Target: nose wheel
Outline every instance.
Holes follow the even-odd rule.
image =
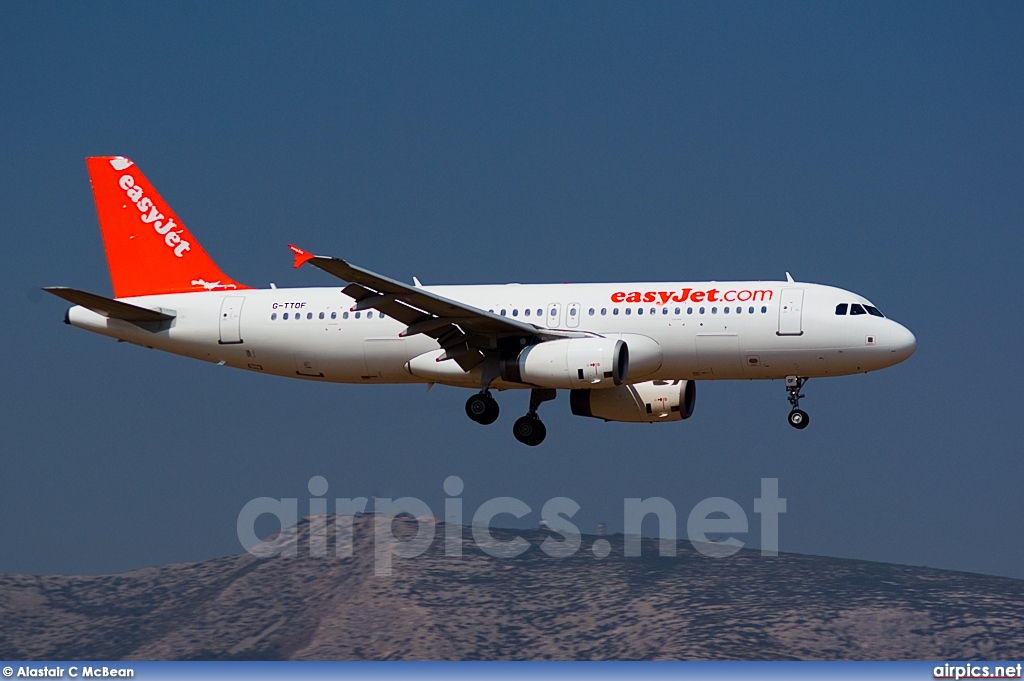
[[[468,417],[479,424],[486,425],[492,424],[498,417],[500,411],[498,404],[491,394],[486,390],[472,396],[467,400],[465,409]]]
[[[551,389],[531,389],[530,408],[526,415],[517,419],[513,427],[514,437],[520,442],[529,446],[536,446],[542,443],[546,436],[546,428],[539,418],[537,411],[541,403],[555,399],[557,390]]]
[[[790,425],[797,429],[805,429],[809,423],[809,416],[805,411],[798,409],[793,409],[788,416],[788,421]]]
[[[797,429],[805,429],[809,424],[809,415],[804,411],[799,408],[799,400],[806,396],[800,393],[808,379],[795,376],[788,376],[786,379],[786,385],[788,396],[788,400],[792,407],[788,417],[788,421],[791,426]]]

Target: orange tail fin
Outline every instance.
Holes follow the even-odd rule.
[[[121,298],[146,295],[211,290],[232,290],[250,288],[234,281],[220,270],[132,161],[124,157],[89,157],[87,162],[115,296]]]

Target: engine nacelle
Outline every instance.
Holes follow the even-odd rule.
[[[626,343],[619,339],[597,338],[572,338],[544,342],[526,347],[517,354],[502,357],[499,376],[505,381],[528,384],[546,388],[570,389],[581,388],[611,388],[625,383],[629,365],[629,353]]]
[[[689,418],[692,414],[695,406],[696,392],[695,382],[686,380],[664,381],[659,380],[629,385],[622,385],[611,389],[601,390],[578,389],[570,391],[570,405],[573,414],[620,422],[650,422],[677,421]]]

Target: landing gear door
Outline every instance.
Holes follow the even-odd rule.
[[[243,342],[240,333],[240,315],[243,303],[245,299],[243,296],[227,296],[223,298],[220,312],[219,327],[219,344],[238,344]]]
[[[566,311],[567,315],[566,320],[566,325],[571,328],[575,328],[579,326],[580,321],[581,309],[580,304],[576,303],[570,303],[567,307]]]
[[[547,305],[546,326],[549,328],[558,328],[561,324],[561,303],[551,303]]]
[[[804,289],[789,288],[781,291],[778,326],[778,336],[797,336],[802,335],[802,310],[804,294]]]

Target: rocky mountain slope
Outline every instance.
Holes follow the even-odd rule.
[[[850,560],[786,554],[770,558],[746,550],[726,559],[709,559],[681,541],[677,557],[658,558],[656,542],[644,540],[644,557],[623,557],[622,536],[607,537],[612,553],[599,559],[591,549],[598,537],[584,536],[582,549],[570,558],[553,559],[537,548],[547,533],[494,530],[501,541],[518,534],[533,544],[520,558],[493,558],[480,550],[464,527],[463,557],[445,556],[442,524],[431,547],[420,557],[394,560],[392,577],[374,576],[373,517],[355,518],[353,558],[337,558],[332,543],[325,558],[308,555],[309,523],[299,525],[297,556],[258,558],[248,554],[98,577],[0,575],[0,659],[979,659],[1024,658],[1024,580]],[[414,521],[397,520],[410,533]]]

